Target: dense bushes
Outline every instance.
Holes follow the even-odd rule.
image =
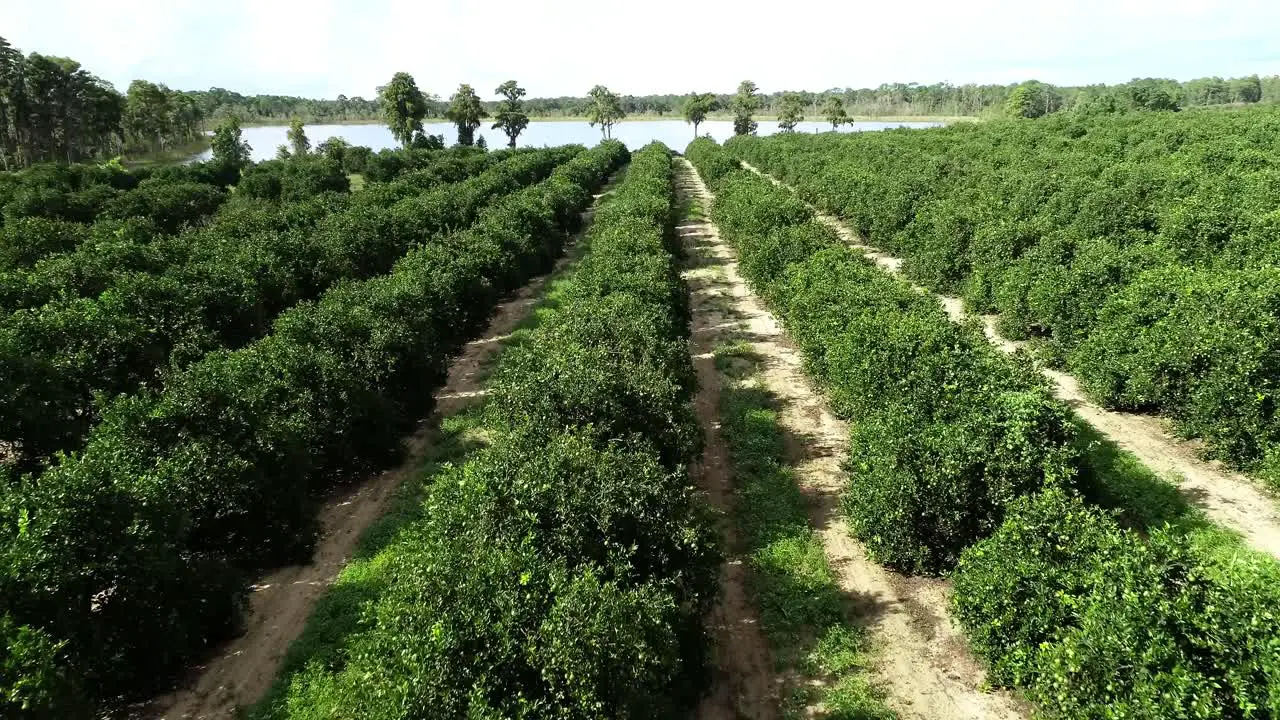
[[[566,230],[565,222],[590,202],[590,193],[626,156],[625,148],[613,142],[591,151],[560,153],[568,162],[546,181],[492,203],[471,230],[414,247],[388,275],[336,285],[315,302],[302,303],[276,319],[274,333],[237,351],[217,351],[171,377],[163,392],[123,397],[112,403],[82,452],[63,458],[36,480],[27,479],[0,489],[0,528],[3,534],[0,604],[6,609],[5,632],[28,641],[9,648],[1,665],[29,669],[30,674],[5,675],[4,699],[61,683],[63,690],[43,698],[29,713],[61,717],[80,714],[95,701],[151,687],[234,625],[246,573],[262,565],[303,557],[313,537],[313,501],[320,491],[362,469],[383,463],[396,452],[401,431],[428,410],[448,357],[473,335],[497,300],[517,279],[511,268],[546,269]]]
[[[993,355],[975,328],[945,329],[935,302],[848,253],[763,234],[768,224],[742,218],[765,200],[743,200],[749,186],[781,194],[772,204],[796,212],[794,201],[761,179],[731,176],[720,184],[715,211],[741,223],[739,252],[748,277],[753,267],[776,268],[793,247],[798,258],[777,282],[760,284],[801,346],[816,377],[824,384],[836,410],[851,417],[851,483],[846,505],[852,527],[883,560],[885,543],[892,544],[888,559],[915,571],[931,556],[912,551],[923,536],[949,562],[960,552],[953,578],[952,609],[974,650],[988,662],[992,684],[1025,689],[1042,713],[1059,718],[1240,718],[1280,716],[1280,569],[1271,558],[1243,551],[1233,538],[1165,526],[1144,535],[1122,528],[1110,514],[1084,504],[1064,482],[1083,467],[1071,452],[1066,413],[1037,387],[1032,369]],[[986,510],[999,506],[999,524]],[[813,267],[804,265],[803,254],[812,253]],[[972,413],[951,403],[973,404]],[[948,536],[967,542],[937,543]]]
[[[683,717],[698,691],[704,644],[701,617],[714,595],[716,561],[710,524],[683,469],[698,447],[690,403],[693,379],[687,346],[686,297],[670,256],[670,160],[666,148],[652,145],[636,154],[626,180],[596,215],[586,256],[572,276],[563,301],[526,339],[503,354],[488,400],[492,443],[461,467],[446,471],[427,489],[421,519],[403,531],[377,559],[379,590],[363,612],[364,622],[324,659],[314,659],[288,679],[288,689],[257,710],[258,718],[560,717],[565,718]]]
[[[1206,438],[1210,453],[1241,468],[1263,471],[1280,484],[1280,422],[1275,393],[1280,336],[1273,323],[1273,268],[1280,259],[1280,230],[1275,200],[1280,193],[1280,112],[1268,108],[1213,112],[1069,115],[1032,122],[994,122],[923,131],[736,138],[727,144],[731,152],[793,185],[807,200],[842,217],[873,244],[904,258],[905,273],[934,290],[962,295],[973,311],[1001,313],[1000,330],[1013,339],[1038,338],[1048,357],[1066,364],[1099,400],[1113,407],[1162,411],[1174,417],[1184,433]]]
[[[406,184],[402,193],[355,198],[326,194],[282,205],[239,200],[208,227],[123,252],[132,269],[104,265],[103,261],[120,257],[120,242],[91,243],[62,262],[53,257],[38,265],[12,292],[29,298],[54,289],[48,281],[64,278],[68,264],[85,274],[75,279],[77,288],[104,290],[98,297],[58,297],[45,305],[17,311],[0,326],[0,368],[7,370],[0,379],[0,439],[20,446],[28,469],[56,451],[74,449],[100,414],[94,396],[112,397],[145,385],[162,384],[164,376],[219,347],[236,348],[263,335],[280,312],[344,279],[360,279],[384,272],[409,248],[437,234],[468,225],[493,198],[539,180],[581,149],[564,148],[518,153],[469,180],[444,186]]]
[[[860,254],[843,246],[831,230],[817,222],[802,202],[763,179],[740,169],[721,175],[712,214],[725,238],[737,249],[745,277],[769,301],[803,351],[807,368],[828,394],[834,411],[851,421],[850,479],[844,503],[853,531],[883,563],[906,571],[936,573],[951,569],[963,548],[995,531],[1009,502],[1042,487],[1073,483],[1075,458],[1068,415],[1031,368],[1005,357],[990,346],[975,327],[953,325],[935,300],[888,276]],[[690,146],[687,156],[700,168],[722,166],[722,148],[701,139]]]
[[[1275,717],[1280,713],[1280,575],[1273,562],[1194,545],[1185,537],[1165,528],[1144,540],[1131,531],[1121,530],[1111,517],[1063,493],[1051,492],[1017,501],[997,533],[966,551],[954,576],[953,611],[976,650],[989,661],[991,681],[999,685],[1024,687],[1043,712],[1062,718],[1224,718]]]
[[[1280,269],[1199,271],[1179,266],[1146,271],[1109,299],[1100,312],[1096,328],[1075,352],[1081,384],[1109,405],[1132,410],[1166,409],[1179,423],[1182,432],[1207,439],[1214,455],[1226,460],[1250,458],[1271,459],[1261,467],[1272,482],[1280,482],[1280,423],[1277,414],[1280,390]]]
[[[199,220],[215,210],[227,197],[225,186],[234,184],[240,176],[226,173],[208,163],[152,170],[127,171],[115,164],[95,165],[39,165],[20,172],[0,174],[0,218],[6,226],[24,218],[40,217],[89,224],[99,218],[145,217],[155,221],[169,232]]]
[[[276,160],[257,164],[245,170],[237,188],[237,193],[254,198],[292,202],[303,200],[324,192],[348,192],[349,182],[345,171],[339,162],[321,156],[301,156],[285,160]]]

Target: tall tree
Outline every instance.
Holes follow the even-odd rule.
[[[422,134],[422,120],[427,110],[427,101],[411,75],[405,72],[397,72],[389,84],[379,89],[379,96],[384,118],[394,137],[406,148],[411,145],[416,135]]]
[[[25,61],[20,51],[10,45],[4,38],[0,37],[0,161],[7,170],[26,165],[27,160],[23,152],[27,125],[27,104],[25,96],[24,67]]]
[[[495,115],[496,122],[492,125],[491,129],[501,129],[509,138],[509,147],[516,147],[517,138],[530,122],[528,116],[524,111],[523,103],[521,99],[526,93],[525,89],[518,86],[516,80],[508,80],[495,89],[495,93],[503,97],[496,108]]]
[[[837,129],[839,125],[849,123],[850,121],[846,113],[842,99],[836,95],[828,95],[825,100],[821,110],[821,114],[827,121],[831,123],[833,131]]]
[[[706,115],[717,108],[717,99],[715,95],[710,93],[694,93],[687,98],[682,107],[682,113],[685,120],[693,125],[695,139],[698,135],[698,127],[706,119]]]
[[[748,135],[756,133],[758,125],[753,119],[754,113],[760,108],[760,99],[758,95],[758,88],[755,83],[749,80],[744,80],[739,85],[736,93],[730,105],[734,115],[734,135]]]
[[[1258,103],[1262,97],[1262,86],[1261,81],[1258,75],[1255,74],[1250,76],[1235,79],[1231,83],[1231,91],[1234,101],[1245,103]]]
[[[480,127],[482,119],[488,116],[480,99],[470,85],[465,83],[460,85],[458,89],[450,99],[450,104],[445,113],[445,118],[454,123],[457,129],[458,139],[458,144],[469,146],[474,144],[475,130]]]
[[[216,128],[211,142],[213,161],[220,165],[242,169],[249,164],[251,156],[251,147],[242,137],[241,126],[238,118],[232,116],[227,118]]]
[[[1038,81],[1032,80],[1021,84],[1014,89],[1006,101],[1006,111],[1010,116],[1024,118],[1035,118],[1042,117],[1056,111],[1061,108],[1062,100],[1061,96],[1054,87]]]
[[[124,112],[124,130],[128,138],[153,149],[163,147],[168,137],[171,125],[168,89],[144,80],[134,80],[130,85],[126,94]]]
[[[309,140],[306,135],[303,121],[299,118],[294,118],[290,123],[290,127],[287,133],[287,137],[293,156],[303,156],[309,153],[311,145]]]
[[[620,98],[603,85],[595,85],[588,94],[588,100],[586,111],[590,126],[600,125],[603,137],[611,139],[611,128],[618,122],[625,118],[626,114],[622,107]]]
[[[786,132],[792,132],[798,123],[804,121],[803,110],[803,102],[798,93],[788,92],[783,95],[780,101],[778,109],[778,122],[781,129]]]

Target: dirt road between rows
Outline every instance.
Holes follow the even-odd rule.
[[[873,682],[887,693],[886,701],[901,717],[934,720],[1014,720],[1030,716],[1027,708],[1009,693],[983,691],[984,671],[947,614],[949,584],[943,580],[904,577],[871,561],[864,546],[851,536],[838,506],[845,479],[841,463],[848,453],[848,428],[830,410],[803,372],[801,355],[775,318],[762,305],[739,274],[734,256],[712,225],[700,230],[703,260],[723,276],[722,294],[738,331],[763,358],[762,376],[767,389],[780,398],[779,420],[789,437],[788,448],[802,491],[810,502],[810,522],[818,533],[842,591],[851,597],[870,638]],[[681,182],[691,184],[704,207],[710,207],[712,197],[687,161],[681,160]]]
[[[471,341],[451,364],[446,384],[437,392],[437,411],[406,440],[403,460],[398,466],[348,487],[325,502],[319,512],[320,534],[311,563],[277,569],[253,585],[244,633],[218,649],[205,663],[193,668],[177,690],[151,701],[134,716],[164,720],[235,720],[241,708],[255,704],[273,684],[286,651],[303,630],[315,606],[350,559],[364,530],[385,513],[400,484],[420,470],[440,417],[454,413],[483,396],[486,362],[502,345],[501,341],[511,334],[529,314],[549,280],[568,262],[568,256],[561,259],[553,272],[535,279],[497,308],[481,340]],[[585,227],[593,216],[592,210],[584,213]]]

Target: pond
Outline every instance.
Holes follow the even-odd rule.
[[[692,126],[681,120],[643,120],[618,123],[613,127],[613,136],[634,150],[652,141],[660,141],[675,150],[682,151],[693,137]],[[592,146],[601,140],[601,132],[584,121],[532,121],[518,139],[521,147],[554,146],[577,143]],[[305,131],[313,147],[331,137],[342,137],[353,145],[370,147],[375,151],[399,146],[386,126],[374,124],[352,125],[307,125]],[[251,145],[253,161],[275,158],[277,147],[287,143],[287,126],[244,127],[243,139]],[[942,126],[937,122],[894,122],[860,121],[840,127],[841,132],[877,131],[889,128],[907,127],[918,128]],[[733,135],[732,121],[705,121],[699,128],[700,134],[709,134],[720,142]],[[423,128],[428,134],[443,135],[447,144],[452,145],[456,140],[456,131],[452,123],[426,123]],[[505,146],[507,137],[499,130],[490,130],[487,122],[478,132],[492,149]],[[797,132],[821,132],[831,129],[828,122],[804,122],[797,125]],[[778,132],[778,123],[774,121],[759,121],[758,135],[769,135]],[[212,152],[208,150],[190,159],[205,160],[211,157]]]

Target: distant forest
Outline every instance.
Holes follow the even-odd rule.
[[[225,118],[236,117],[244,124],[284,123],[296,118],[308,123],[382,121],[379,100],[341,95],[330,101],[278,95],[245,95],[220,88],[201,91],[176,90],[144,80],[134,80],[123,93],[70,58],[23,53],[0,37],[0,169],[14,169],[40,162],[65,162],[161,151],[204,139],[206,131]],[[819,104],[832,95],[840,98],[850,116],[976,116],[1010,113],[1032,117],[1059,110],[1094,106],[1111,111],[1126,109],[1175,110],[1186,107],[1242,103],[1280,103],[1280,76],[1254,76],[1230,79],[1210,77],[1187,81],[1144,79],[1116,86],[1057,87],[1033,81],[1016,85],[885,84],[873,89],[832,88],[822,92],[780,92],[760,95],[759,115],[774,115],[784,96],[815,114]],[[630,116],[678,115],[688,94],[620,95],[621,110]],[[524,99],[524,111],[532,118],[581,117],[590,101],[586,96]],[[442,117],[448,103],[433,94],[427,94],[427,117]],[[733,94],[717,95],[720,108],[728,108]],[[484,107],[492,114],[498,103],[490,101]]]
[[[980,116],[993,112],[1003,112],[1020,85],[968,85],[896,83],[861,89],[835,88],[820,92],[796,91],[804,107],[815,111],[825,97],[839,96],[851,116]],[[1066,109],[1107,96],[1132,97],[1134,88],[1156,87],[1179,107],[1261,102],[1280,103],[1280,76],[1253,76],[1231,79],[1209,77],[1183,82],[1161,79],[1146,79],[1115,86],[1101,85],[1061,87],[1029,83],[1051,89],[1054,108]],[[340,95],[335,101],[272,95],[247,96],[219,88],[208,90],[184,93],[195,98],[205,117],[214,120],[233,115],[250,124],[283,121],[296,117],[314,123],[380,120],[378,100]],[[524,99],[524,110],[531,117],[583,117],[591,100],[584,96],[538,97]],[[652,95],[621,95],[622,109],[628,116],[678,114],[689,93]],[[786,92],[761,93],[760,115],[774,115]],[[428,94],[428,117],[441,117],[448,103],[438,95]],[[720,108],[728,108],[734,93],[716,94]],[[497,101],[484,103],[487,112],[494,112]]]

